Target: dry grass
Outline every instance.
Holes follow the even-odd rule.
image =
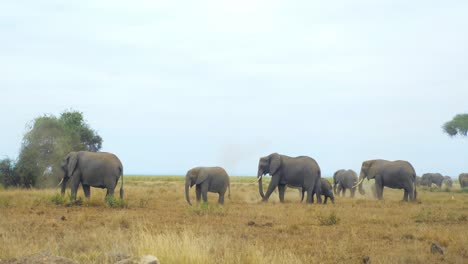
[[[104,202],[105,191],[98,189],[91,189],[91,201],[84,200],[81,206],[66,206],[56,195],[60,190],[0,190],[0,259],[6,259],[48,250],[57,255],[68,257],[83,263],[109,263],[107,252],[122,252],[132,255],[154,254],[164,263],[361,263],[364,256],[369,256],[373,263],[468,263],[468,193],[419,191],[417,203],[401,203],[402,191],[385,189],[384,193],[385,201],[379,201],[358,195],[356,199],[336,197],[336,205],[312,205],[300,204],[298,190],[287,190],[286,203],[280,205],[276,192],[267,203],[261,203],[255,178],[231,177],[231,199],[222,207],[216,205],[217,195],[209,194],[209,204],[191,207],[185,203],[183,177],[126,177],[126,204],[122,207],[111,207]],[[429,246],[434,240],[445,248],[445,255],[431,255]],[[84,196],[80,189],[79,195]],[[193,189],[191,194],[194,202]]]

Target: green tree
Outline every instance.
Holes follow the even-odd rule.
[[[450,136],[454,136],[458,134],[463,136],[467,136],[468,134],[468,114],[457,114],[452,120],[445,123],[442,127],[444,132],[448,134]]]
[[[100,151],[102,144],[102,138],[93,130],[89,126],[85,121],[81,112],[73,111],[64,111],[59,118],[52,115],[46,115],[34,119],[28,130],[24,135],[22,144],[15,170],[16,174],[20,176],[20,185],[27,187],[43,187],[52,186],[58,183],[63,173],[60,167],[60,162],[65,155],[71,151],[87,150],[90,151]]]
[[[0,160],[0,184],[1,184],[6,187],[11,186],[17,186],[21,183],[15,172],[14,169],[15,168],[13,160],[9,159],[10,158],[6,158],[2,160]]]

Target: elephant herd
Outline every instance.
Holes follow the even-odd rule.
[[[287,187],[296,188],[301,192],[301,203],[306,193],[306,203],[314,203],[314,195],[318,203],[322,203],[322,194],[325,198],[324,203],[329,199],[334,203],[334,195],[340,195],[345,196],[346,190],[350,190],[350,196],[354,197],[357,186],[360,194],[366,194],[362,186],[364,179],[375,179],[375,194],[378,199],[383,199],[383,193],[384,187],[404,190],[403,201],[414,201],[417,196],[416,186],[436,184],[440,188],[444,182],[447,186],[452,185],[451,177],[445,177],[438,173],[426,173],[421,177],[417,177],[413,166],[407,161],[400,160],[392,161],[378,159],[363,161],[359,177],[353,170],[337,170],[333,176],[333,186],[325,179],[321,178],[321,170],[316,160],[307,156],[291,157],[275,153],[259,158],[257,178],[259,193],[263,201],[267,201],[274,190],[278,189],[280,203],[284,201],[284,196]],[[86,198],[90,198],[90,187],[107,188],[107,196],[113,197],[114,190],[121,176],[120,198],[123,198],[123,166],[118,157],[112,153],[79,151],[80,152],[70,152],[63,160],[61,165],[64,175],[60,184],[62,196],[65,192],[66,186],[70,180],[72,200],[75,200],[78,187],[81,183]],[[230,195],[230,187],[229,176],[222,167],[197,167],[189,170],[185,177],[185,196],[188,204],[191,205],[189,194],[189,189],[195,185],[197,203],[202,200],[207,203],[207,192],[219,193],[218,203],[223,205],[226,192]],[[462,173],[459,177],[461,188],[468,187],[468,173]],[[262,178],[268,174],[272,177],[265,194],[263,189]]]

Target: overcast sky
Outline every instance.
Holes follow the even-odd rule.
[[[447,137],[440,126],[456,114],[468,112],[468,1],[389,0],[287,1],[261,0],[206,1],[92,0],[86,1],[16,0],[0,2],[0,158],[7,157],[16,159],[27,123],[44,114],[58,115],[66,109],[82,110],[87,121],[104,139],[103,150],[117,154],[123,162],[125,174],[183,174],[193,166],[224,166],[230,175],[255,175],[259,157],[275,152],[292,156],[307,155],[316,159],[326,176],[343,167],[358,171],[363,160],[379,158],[392,160],[403,159],[410,161],[418,173],[439,172],[453,177],[468,169],[468,139]]]

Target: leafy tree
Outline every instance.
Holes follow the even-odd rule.
[[[15,168],[13,160],[9,159],[10,158],[6,158],[2,160],[0,160],[0,184],[1,184],[6,187],[11,186],[17,186],[21,183],[15,172],[14,169]]]
[[[450,136],[454,136],[458,134],[462,135],[463,136],[467,136],[468,134],[468,114],[457,114],[452,120],[445,123],[442,127],[444,132],[448,134]]]
[[[60,161],[68,152],[81,150],[96,151],[100,150],[102,146],[102,138],[93,130],[89,126],[84,120],[81,112],[73,111],[64,111],[59,118],[52,115],[45,115],[35,119],[24,136],[17,164],[15,170],[20,179],[20,185],[27,187],[42,187],[51,186],[58,183],[63,173],[60,167]]]

